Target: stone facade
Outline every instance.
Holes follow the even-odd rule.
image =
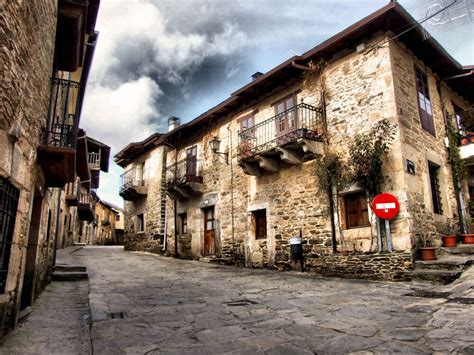
[[[63,185],[50,181],[40,161],[39,147],[46,144],[44,138],[45,131],[54,132],[49,116],[51,102],[60,98],[52,98],[52,76],[59,82],[69,77],[80,82],[85,61],[71,72],[59,67],[56,60],[60,49],[56,47],[56,33],[65,29],[57,27],[59,17],[64,15],[63,3],[53,0],[33,1],[0,1],[0,67],[2,72],[0,82],[0,174],[2,190],[1,229],[2,267],[7,268],[1,272],[0,311],[0,335],[8,329],[16,326],[20,311],[31,305],[51,278],[57,247],[71,245],[73,238],[68,232],[69,222],[77,219],[77,215],[66,205]],[[18,205],[3,203],[14,200],[8,196],[7,190],[18,193]],[[91,20],[97,15],[92,8],[82,7],[83,11],[88,11]],[[72,103],[67,102],[64,106],[68,110],[75,110]],[[80,41],[85,41],[86,34],[78,34]],[[8,226],[6,215],[15,223]],[[92,35],[92,26],[87,35]],[[61,113],[67,115],[67,111]]]
[[[445,117],[447,112],[453,112],[452,101],[465,110],[471,105],[444,82],[401,41],[392,39],[394,32],[382,32],[372,29],[372,37],[359,38],[362,50],[353,47],[337,51],[332,55],[320,73],[308,74],[309,59],[302,65],[297,62],[301,57],[283,63],[279,68],[287,66],[284,80],[277,76],[277,69],[270,72],[267,86],[263,86],[263,77],[237,91],[227,100],[183,127],[164,135],[151,152],[166,152],[166,171],[164,188],[167,192],[165,234],[168,253],[186,257],[254,267],[285,269],[296,266],[291,259],[290,238],[303,235],[305,268],[329,275],[395,280],[407,279],[417,245],[413,220],[423,213],[433,220],[433,232],[439,232],[450,217],[454,217],[457,208],[451,168],[447,161]],[[365,193],[356,183],[339,193],[334,214],[337,248],[343,254],[333,254],[332,229],[327,195],[321,191],[316,173],[318,156],[335,152],[348,159],[350,146],[357,134],[366,132],[383,118],[395,127],[395,137],[384,160],[382,171],[385,179],[381,190],[393,193],[401,203],[400,213],[390,224],[394,253],[377,255],[376,223],[367,198],[361,197],[369,222],[350,229],[348,200],[358,192]],[[436,134],[432,135],[421,126],[414,65],[422,67],[426,72]],[[318,125],[308,137],[307,127],[292,131],[288,128],[311,111],[321,116]],[[428,167],[429,161],[439,166],[437,181],[442,212],[435,213],[432,183]],[[266,138],[264,149],[258,152],[256,145],[247,148],[242,145],[242,129],[252,127],[249,141],[256,142]],[[153,251],[148,244],[140,246],[140,235],[135,233],[125,241],[134,245],[129,249]],[[290,110],[276,116],[280,104],[284,106],[291,96],[294,102],[288,107],[298,107],[299,113]],[[149,203],[152,188],[148,187],[148,194],[135,202],[132,211]],[[162,198],[153,200],[155,215],[163,204]],[[415,163],[415,172],[407,172],[407,159]],[[184,172],[176,177],[178,164],[184,164]],[[283,131],[282,116],[286,121],[286,136],[278,135]],[[300,115],[292,124],[289,120],[292,114]],[[126,213],[126,225],[135,212]],[[159,219],[152,221],[147,217],[145,224],[159,223]],[[382,249],[388,250],[384,234]],[[211,149],[217,138],[220,147]],[[317,139],[319,133],[324,135],[323,143]],[[138,165],[141,158],[130,157]],[[325,43],[342,39],[342,35]],[[155,184],[158,190],[164,184]],[[391,2],[390,7],[400,6]]]
[[[158,147],[137,157],[132,163],[124,166],[127,176],[131,174],[133,177],[128,180],[123,180],[125,185],[125,181],[131,181],[130,189],[134,189],[134,183],[138,184],[137,189],[140,189],[140,194],[124,202],[124,248],[127,250],[138,250],[159,253],[164,253],[164,237],[163,239],[165,225],[164,216],[165,210],[163,197],[165,192],[162,187],[165,155],[164,156],[165,147]]]

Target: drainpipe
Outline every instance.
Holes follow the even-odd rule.
[[[232,151],[232,135],[230,125],[230,123],[228,127],[229,137],[229,147],[228,158],[230,162],[231,184],[231,226],[232,248],[232,262],[234,265],[235,261],[235,238],[234,217],[234,179],[233,172]]]
[[[56,220],[56,225],[54,241],[53,248],[53,268],[56,264],[57,248],[57,243],[59,231],[60,215],[61,199],[62,189],[59,189],[58,197],[57,201]]]
[[[174,203],[174,234],[175,246],[175,250],[174,257],[178,258],[179,257],[178,252],[178,230],[177,211],[177,200],[175,197],[173,201]],[[178,150],[176,146],[175,149],[175,177],[176,179],[177,172],[178,152]]]

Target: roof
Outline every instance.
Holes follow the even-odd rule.
[[[99,198],[99,202],[106,206],[107,207],[115,211],[122,212],[123,214],[123,208]]]
[[[230,97],[193,120],[166,134],[164,138],[172,144],[183,135],[194,131],[200,126],[205,124],[210,125],[216,120],[225,116],[229,113],[242,108],[249,104],[255,97],[269,92],[274,88],[300,77],[302,71],[293,64],[297,63],[305,64],[312,60],[323,58],[328,61],[345,51],[352,52],[359,43],[366,41],[370,34],[380,31],[391,31],[396,35],[401,33],[414,24],[416,20],[399,4],[395,1],[390,1],[388,4],[325,41],[300,56],[293,56],[273,69],[232,93]],[[474,102],[474,77],[471,66],[462,67],[433,37],[424,40],[423,29],[417,27],[396,38],[415,53],[417,57],[433,70],[442,80],[449,78],[449,85],[470,102]]]
[[[129,144],[115,155],[114,158],[115,162],[120,166],[125,168],[129,164],[136,158],[141,155],[151,150],[160,144],[163,140],[163,134],[159,133],[154,133],[142,141],[138,142],[133,142]]]

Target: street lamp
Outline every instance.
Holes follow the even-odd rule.
[[[226,164],[229,164],[228,160],[229,154],[230,153],[224,152],[218,152],[220,145],[221,142],[216,136],[209,141],[209,145],[212,152],[219,155],[220,156],[225,160]]]

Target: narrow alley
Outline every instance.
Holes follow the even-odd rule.
[[[139,253],[124,252],[120,247],[87,247],[69,247],[59,252],[58,264],[85,265],[90,281],[52,282],[33,306],[33,311],[17,328],[3,339],[0,353],[5,354],[55,353],[60,354],[126,354],[181,353],[200,354],[222,353],[241,354],[310,354],[347,353],[363,351],[370,353],[399,353],[409,354],[438,352],[445,353],[472,354],[474,350],[474,338],[471,330],[474,311],[473,298],[473,268],[452,285],[436,286],[414,283],[373,282],[325,278],[314,275],[229,267]]]

